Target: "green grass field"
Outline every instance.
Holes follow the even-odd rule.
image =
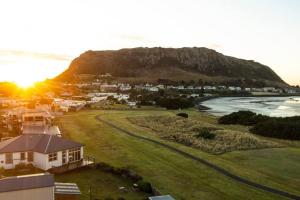
[[[147,197],[147,194],[141,192],[137,192],[133,191],[132,186],[132,182],[127,179],[120,177],[107,173],[101,171],[96,169],[83,169],[79,171],[74,171],[64,174],[56,175],[56,181],[65,182],[73,182],[77,183],[80,189],[82,194],[80,199],[90,199],[90,187],[92,192],[92,199],[96,199],[103,200],[107,198],[112,198],[116,200],[121,197],[129,200],[140,200]],[[119,190],[119,187],[125,187],[127,191],[126,192]]]
[[[219,155],[214,155],[186,146],[158,138],[156,134],[149,129],[138,126],[130,123],[127,119],[129,117],[169,115],[173,116],[175,111],[156,110],[108,111],[83,111],[75,113],[70,113],[57,119],[65,138],[67,137],[85,144],[85,154],[94,156],[98,162],[106,162],[112,165],[122,167],[128,167],[136,171],[153,184],[161,193],[173,195],[177,200],[226,199],[284,199],[283,197],[264,192],[236,182],[220,174],[209,168],[162,147],[146,141],[142,141],[131,137],[96,120],[94,116],[101,115],[105,119],[123,128],[142,135],[168,144],[194,155],[204,158],[225,168],[236,174],[266,185],[300,195],[300,150],[298,142],[290,146],[288,142],[275,141],[286,145],[288,147],[257,150],[241,151],[236,151]],[[216,117],[190,110],[186,110],[193,119],[216,124]],[[113,191],[109,189],[106,190],[103,182],[92,182],[95,185],[99,184],[99,188],[104,188],[99,192],[99,196],[112,195]],[[226,126],[226,129],[242,131],[248,131],[246,126]],[[77,181],[80,187],[87,181],[83,178],[78,178]],[[63,176],[59,180],[64,180],[69,175]],[[116,185],[113,181],[111,185]],[[82,176],[79,172],[78,177]]]

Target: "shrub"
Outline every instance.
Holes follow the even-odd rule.
[[[153,192],[151,184],[148,182],[140,180],[140,181],[137,182],[139,190],[145,192],[149,194],[152,194]]]
[[[269,120],[261,122],[257,124],[252,128],[249,130],[255,134],[256,134],[268,137],[272,137],[281,139],[296,140],[300,140],[300,117],[291,117],[289,118],[270,118]]]
[[[20,163],[16,165],[15,164],[15,169],[18,170],[27,168],[27,167],[26,163]]]
[[[5,169],[2,167],[0,167],[0,177],[1,179],[1,175],[4,173]]]
[[[210,139],[214,139],[215,138],[215,134],[211,133],[211,131],[207,128],[202,128],[196,136],[198,138]]]
[[[187,118],[188,118],[188,114],[186,113],[179,113],[175,115],[182,117]]]
[[[241,111],[235,112],[224,116],[219,119],[219,123],[224,124],[232,124],[251,125],[255,126],[250,129],[252,133],[268,137],[283,139],[296,140],[300,140],[300,116],[283,118],[279,117],[271,117],[254,113],[249,111]]]
[[[156,101],[156,104],[162,107],[169,109],[182,109],[192,107],[194,106],[194,104],[191,100],[183,98],[160,98],[160,99]]]

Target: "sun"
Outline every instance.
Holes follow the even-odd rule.
[[[22,79],[14,81],[19,87],[23,89],[27,89],[33,86],[34,86],[35,82],[35,81],[28,79]]]

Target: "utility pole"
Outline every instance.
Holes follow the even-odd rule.
[[[89,192],[90,196],[90,200],[92,200],[92,187],[90,185]]]

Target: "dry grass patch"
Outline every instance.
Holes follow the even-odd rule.
[[[260,149],[264,148],[281,147],[277,143],[259,138],[251,134],[238,131],[227,130],[225,129],[219,128],[215,125],[205,122],[189,119],[184,118],[176,116],[149,116],[145,117],[129,117],[128,120],[132,123],[152,130],[161,138],[173,141],[200,149],[206,152],[214,154],[219,154],[232,151],[239,150]]]

